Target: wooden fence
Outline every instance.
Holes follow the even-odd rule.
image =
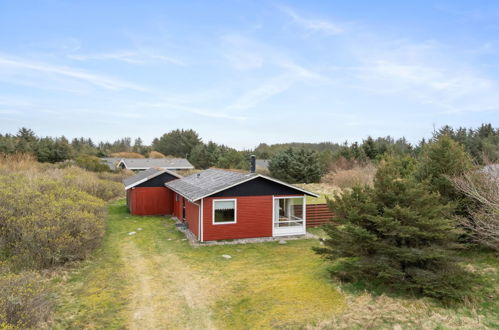
[[[307,228],[310,227],[316,227],[324,224],[330,221],[333,217],[333,213],[329,209],[328,204],[306,204],[306,224]]]

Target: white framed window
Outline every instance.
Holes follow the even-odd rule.
[[[220,199],[218,200],[213,200],[213,207],[212,222],[214,225],[223,224],[232,224],[236,223],[237,219],[237,199]]]
[[[177,203],[179,200],[179,195],[177,193],[175,195]]]

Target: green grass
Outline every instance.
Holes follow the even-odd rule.
[[[344,299],[329,279],[325,262],[311,251],[311,247],[319,243],[315,240],[297,240],[281,246],[275,242],[257,244],[192,247],[174,227],[174,222],[164,217],[135,217],[128,214],[122,201],[110,205],[107,234],[101,247],[90,260],[68,274],[64,280],[62,276],[53,282],[58,296],[53,328],[144,328],[161,326],[176,328],[199,328],[212,327],[230,329],[285,327],[303,327],[338,313],[344,308]],[[227,260],[222,258],[223,253],[231,255],[233,259]],[[137,235],[129,236],[129,231],[136,231]]]
[[[346,285],[333,282],[327,272],[328,265],[310,250],[320,243],[316,240],[296,240],[282,246],[274,242],[257,244],[192,247],[176,229],[173,221],[166,217],[136,217],[128,214],[122,200],[111,204],[109,208],[108,229],[101,247],[87,260],[66,273],[55,277],[53,284],[56,294],[56,308],[52,328],[57,329],[108,328],[152,329],[163,328],[187,328],[196,329],[303,328],[309,325],[325,328],[363,328],[369,323],[374,328],[392,328],[398,324],[416,328],[425,323],[430,328],[470,328],[499,327],[497,296],[499,292],[499,261],[496,253],[477,250],[468,250],[461,253],[462,263],[483,278],[483,285],[476,290],[477,301],[448,308],[428,299],[415,299],[403,296],[389,296],[374,292],[366,293],[361,289],[355,290],[356,284]],[[313,233],[321,236],[325,233],[320,229],[311,229]],[[233,259],[222,259],[223,254],[230,254]],[[136,230],[136,236],[127,234]]]

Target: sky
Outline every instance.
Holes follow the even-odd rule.
[[[240,149],[256,147],[259,143],[360,141],[368,136],[406,137],[413,144],[443,125],[476,127],[485,122],[499,126],[499,1],[148,1],[124,1],[0,0],[0,133],[16,133],[20,127],[30,127],[40,136],[90,137],[96,141],[110,141],[123,137],[141,137],[145,143],[175,128],[195,129],[206,143],[210,140]]]

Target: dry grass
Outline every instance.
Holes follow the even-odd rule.
[[[320,182],[328,184],[341,188],[339,189],[349,189],[355,186],[360,185],[372,185],[377,170],[375,166],[371,164],[364,166],[356,166],[350,169],[342,170],[337,170],[329,173],[324,176]]]
[[[189,170],[177,170],[176,173],[182,176],[187,176],[198,173],[202,172],[202,170],[198,169],[191,169]]]
[[[315,326],[310,326],[306,329],[418,329],[438,329],[442,328],[453,329],[488,329],[483,320],[483,316],[476,314],[467,316],[453,309],[447,309],[437,306],[425,299],[403,299],[393,298],[383,295],[376,297],[368,293],[364,293],[359,295],[347,295],[347,306],[343,313],[332,318],[321,322]]]
[[[152,158],[157,159],[161,158],[165,158],[167,157],[163,154],[157,151],[151,151],[148,156],[148,158]]]
[[[138,153],[132,152],[118,152],[116,153],[112,153],[111,152],[110,157],[123,158],[145,158],[144,156]]]
[[[341,189],[333,185],[326,183],[311,183],[309,184],[297,184],[297,186],[320,195],[320,197],[318,198],[307,196],[307,204],[321,204],[326,203],[326,198],[332,199],[335,195],[341,193]]]

